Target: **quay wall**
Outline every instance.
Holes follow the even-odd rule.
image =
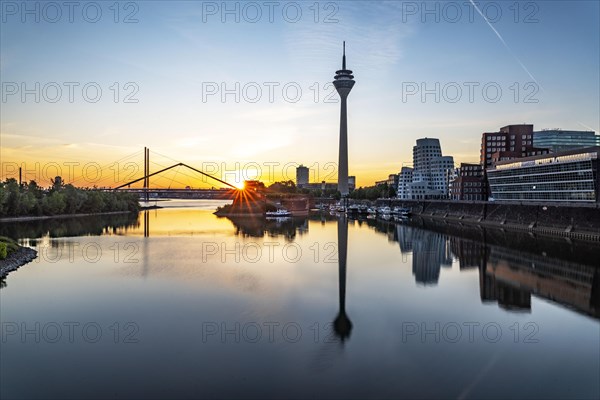
[[[580,204],[563,204],[508,202],[483,202],[428,200],[421,201],[392,199],[378,199],[377,206],[403,207],[410,208],[413,215],[464,223],[471,223],[517,230],[522,230],[544,234],[600,240],[600,204],[596,203]]]

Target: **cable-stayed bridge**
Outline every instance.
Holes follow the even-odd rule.
[[[237,189],[234,185],[220,178],[205,172],[200,169],[185,163],[177,161],[167,156],[154,152],[158,156],[174,162],[171,166],[150,161],[150,148],[144,147],[143,170],[140,171],[139,164],[130,160],[140,157],[139,151],[124,157],[112,163],[102,166],[96,171],[96,175],[102,175],[107,172],[112,179],[109,185],[103,185],[96,189],[103,190],[117,190],[137,193],[147,200],[158,197],[232,199]],[[82,174],[68,183],[76,185],[87,182],[86,177]],[[122,166],[126,173],[119,173]]]

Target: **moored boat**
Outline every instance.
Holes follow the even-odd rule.
[[[274,218],[291,217],[291,212],[285,209],[278,209],[275,211],[267,211],[265,214],[267,218]]]

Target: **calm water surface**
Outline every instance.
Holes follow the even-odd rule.
[[[98,398],[113,397],[198,398],[307,398],[401,398],[600,398],[600,249],[590,244],[562,239],[551,240],[503,231],[454,226],[417,219],[405,224],[350,220],[321,216],[283,221],[216,218],[212,213],[218,204],[213,201],[175,201],[162,203],[169,207],[141,213],[137,216],[113,216],[2,225],[0,234],[16,237],[39,251],[39,258],[1,281],[0,304],[2,335],[0,362],[1,398]]]

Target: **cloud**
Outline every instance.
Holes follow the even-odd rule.
[[[348,67],[364,70],[379,70],[386,69],[395,64],[402,58],[402,42],[413,32],[410,24],[402,24],[401,10],[386,2],[344,2],[339,4],[339,11],[331,18],[335,18],[339,21],[335,23],[314,22],[310,19],[303,20],[297,25],[286,30],[285,42],[292,62],[298,64],[318,67],[330,62],[334,58],[341,63],[342,43],[344,39],[347,43]]]

